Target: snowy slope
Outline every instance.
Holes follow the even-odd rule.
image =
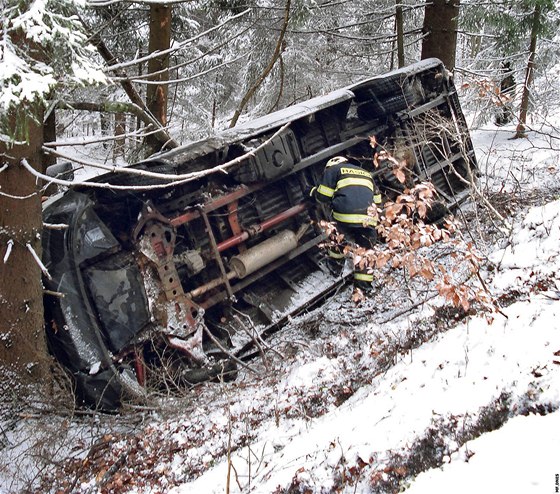
[[[483,280],[503,308],[491,316],[451,309],[427,289],[426,302],[411,306],[405,295],[410,286],[382,286],[375,298],[356,308],[348,290],[342,291],[324,306],[295,319],[271,341],[276,351],[267,353],[266,360],[250,363],[256,374],[242,369],[236,383],[204,384],[175,399],[165,398],[148,408],[124,417],[95,417],[30,416],[1,425],[0,493],[22,492],[22,486],[36,486],[27,492],[212,494],[217,493],[389,493],[405,489],[413,494],[459,492],[494,492],[529,493],[556,492],[560,463],[560,257],[560,188],[558,180],[560,142],[554,128],[542,128],[522,140],[510,140],[514,129],[489,127],[472,133],[483,175],[482,189],[514,228],[506,237],[484,207],[465,210],[465,231],[489,259]]]
[[[493,252],[489,259],[496,264],[485,280],[496,295],[514,291],[517,299],[489,322],[485,316],[472,317],[412,351],[399,355],[398,363],[363,387],[343,404],[318,417],[307,420],[285,420],[263,423],[249,446],[231,454],[236,481],[225,457],[195,480],[181,484],[172,491],[180,494],[226,492],[268,492],[295,492],[388,492],[391,481],[402,479],[412,493],[465,492],[554,492],[560,467],[560,411],[560,282],[557,286],[560,263],[560,200],[518,212],[513,233],[505,248]],[[557,191],[558,153],[550,150],[550,139],[545,137],[511,142],[510,131],[489,129],[474,134],[479,156],[490,179],[487,188],[524,196],[532,192]],[[273,400],[285,400],[291,389],[312,389],[318,381],[327,386],[345,371],[341,357],[318,356],[295,368],[281,379]],[[383,334],[403,334],[414,323],[409,314],[383,327]],[[363,337],[365,355],[372,335],[380,331],[374,322],[352,328]],[[430,458],[439,465],[411,480],[409,473],[430,463]],[[420,459],[408,458],[424,446],[427,450]],[[505,423],[498,431],[483,433],[484,429],[498,428]],[[374,365],[362,356],[362,365]],[[424,308],[423,317],[429,317],[429,308]],[[240,402],[239,407],[252,405]]]

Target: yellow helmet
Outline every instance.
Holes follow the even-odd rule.
[[[326,165],[327,167],[339,164],[348,162],[348,160],[346,157],[342,156],[336,156],[330,159],[329,159]]]

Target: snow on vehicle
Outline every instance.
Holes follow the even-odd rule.
[[[43,208],[46,223],[69,225],[64,229],[45,229],[43,236],[43,258],[52,280],[45,279],[45,317],[49,348],[72,376],[80,404],[115,410],[123,400],[143,396],[145,387],[163,383],[167,386],[180,386],[215,378],[235,378],[238,359],[258,335],[279,327],[286,318],[319,301],[345,282],[343,277],[334,277],[324,265],[322,251],[318,246],[325,238],[316,221],[329,218],[329,211],[307,204],[306,192],[318,181],[326,161],[334,155],[346,153],[361,160],[365,169],[373,170],[383,195],[391,198],[400,188],[386,164],[374,171],[369,136],[373,136],[395,155],[406,156],[409,175],[415,180],[432,180],[442,202],[452,209],[469,195],[468,179],[477,163],[453,82],[439,59],[429,59],[304,102],[225,131],[213,137],[164,152],[128,167],[148,173],[136,175],[113,172],[92,179],[92,184],[112,184],[112,188],[77,186],[49,200]],[[434,116],[453,132],[433,126]]]

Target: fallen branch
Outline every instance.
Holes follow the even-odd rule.
[[[45,289],[43,292],[44,294],[53,296],[59,298],[65,298],[66,295],[63,293]]]
[[[173,186],[189,182],[218,172],[227,173],[227,169],[254,155],[285,130],[291,124],[288,122],[283,126],[268,139],[255,148],[236,158],[213,168],[185,174],[170,174],[151,172],[130,167],[111,166],[93,162],[87,162],[44,147],[45,151],[55,155],[81,164],[87,166],[103,169],[109,172],[120,173],[156,178],[167,180],[167,183],[140,186],[118,185],[89,181],[84,181],[78,182],[59,179],[40,173],[30,166],[26,159],[21,160],[22,166],[39,179],[45,180],[48,184],[53,183],[60,185],[71,186],[84,186],[120,190],[149,190]]]
[[[14,242],[11,238],[7,243],[7,247],[5,255],[3,260],[4,264],[6,264],[11,254]]]
[[[378,322],[379,325],[383,325],[394,320],[418,307],[423,305],[429,301],[439,296],[438,291],[429,296],[393,314],[389,317]],[[377,311],[377,308],[373,309],[368,309],[369,312],[374,313]]]
[[[43,228],[50,230],[64,230],[69,228],[69,225],[67,224],[62,224],[64,223],[59,224],[43,223]]]
[[[220,342],[208,329],[205,324],[203,327],[206,333],[212,341],[212,342],[216,344],[220,350],[221,350],[233,360],[240,365],[253,373],[258,375],[258,372],[252,368],[244,362],[238,358],[220,343]]]
[[[132,450],[132,445],[128,450],[121,454],[117,460],[104,474],[101,479],[94,484],[87,492],[93,494],[94,492],[98,492],[98,489],[108,482],[111,477],[123,466],[125,465],[128,456]]]

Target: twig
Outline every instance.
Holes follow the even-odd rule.
[[[125,68],[143,63],[151,59],[174,53],[186,47],[201,38],[219,29],[229,23],[246,15],[251,12],[251,9],[246,9],[240,13],[229,18],[217,25],[184,41],[175,44],[170,48],[153,52],[143,57],[136,58],[136,59],[108,66],[105,70],[107,72],[117,71]],[[91,1],[89,5],[101,6],[108,5],[114,2],[99,2]],[[154,3],[160,3],[159,0],[151,2]],[[150,3],[145,0],[146,3]]]
[[[7,247],[5,255],[3,260],[4,264],[6,264],[9,258],[13,247],[14,241],[11,239],[9,239],[7,243]]]
[[[239,364],[248,370],[258,375],[258,372],[252,368],[233,354],[219,342],[219,341],[209,330],[204,324],[203,326],[204,330],[211,340],[226,354],[232,359]]]
[[[72,140],[47,142],[43,143],[43,146],[49,148],[55,148],[73,146],[83,146],[91,144],[96,144],[109,141],[128,138],[128,139],[135,138],[144,137],[155,134],[158,131],[144,132],[146,128],[147,127],[131,132],[116,136],[106,136],[93,139]]]
[[[285,46],[284,44],[284,40],[290,19],[290,14],[291,0],[287,0],[285,5],[283,23],[279,34],[274,52],[267,66],[248,90],[243,97],[231,120],[229,127],[234,128],[247,104],[255,94],[257,90],[273,69],[277,61],[280,57]]]
[[[50,230],[64,230],[69,228],[69,226],[70,225],[61,223],[62,224],[57,224],[45,223],[44,221],[43,226],[44,228]]]
[[[18,196],[10,194],[0,191],[0,196],[5,197],[10,199],[21,200],[29,199],[30,198],[37,195],[37,192],[34,192],[29,194],[25,196]]]
[[[249,315],[242,312],[236,309],[234,309],[238,314],[246,319],[250,325],[253,330],[252,333],[246,331],[255,343],[261,352],[263,351],[259,343],[264,346],[266,350],[269,350],[275,353],[279,357],[283,359],[285,358],[283,354],[274,348],[268,345],[256,328],[252,320]],[[236,316],[238,320],[238,322],[240,317]]]
[[[115,185],[104,183],[87,181],[77,182],[54,178],[41,173],[36,170],[30,165],[26,159],[22,159],[21,163],[23,167],[33,175],[49,183],[54,183],[67,186],[86,186],[100,188],[120,190],[149,190],[174,186],[193,181],[206,176],[219,172],[224,172],[229,168],[240,163],[244,160],[253,156],[287,128],[289,127],[290,121],[280,128],[271,136],[265,141],[255,148],[236,158],[227,162],[209,169],[183,174],[170,174],[150,172],[133,168],[104,165],[100,163],[84,162],[58,152],[48,151],[52,154],[65,158],[84,165],[103,169],[109,172],[118,173],[122,173],[147,177],[164,179],[168,183],[139,186]]]
[[[132,450],[132,445],[128,450],[121,454],[117,460],[106,472],[101,479],[92,486],[87,492],[92,494],[97,491],[99,487],[103,486],[126,462],[128,456]]]
[[[127,79],[135,83],[147,85],[168,85],[182,83],[190,81],[208,74],[225,66],[230,65],[242,59],[247,59],[249,53],[245,53],[233,59],[212,67],[206,70],[193,75],[180,78],[171,79],[166,81],[153,81],[135,78],[131,79]],[[143,77],[152,77],[156,73],[149,73]]]
[[[232,420],[230,404],[228,399],[228,436],[227,459],[227,466],[226,489],[226,494],[229,494],[230,492],[231,472],[233,465],[231,457],[232,427]]]
[[[252,331],[244,327],[245,332],[251,339],[251,340],[257,348],[261,357],[266,370],[269,370],[268,360],[266,358],[265,352],[260,343],[259,339],[256,337],[254,328],[251,323]],[[243,326],[243,324],[237,314],[233,317]]]
[[[60,298],[64,298],[66,295],[64,293],[45,289],[43,292],[44,294],[54,296]]]
[[[50,274],[45,266],[29,242],[28,244],[27,242],[26,247],[30,252],[43,273],[49,280],[53,280]]]
[[[394,314],[390,317],[379,322],[380,326],[394,320],[399,317],[405,314],[415,308],[424,304],[430,300],[436,298],[440,293],[435,293],[427,297],[420,301],[415,303],[408,307],[401,310]]]

